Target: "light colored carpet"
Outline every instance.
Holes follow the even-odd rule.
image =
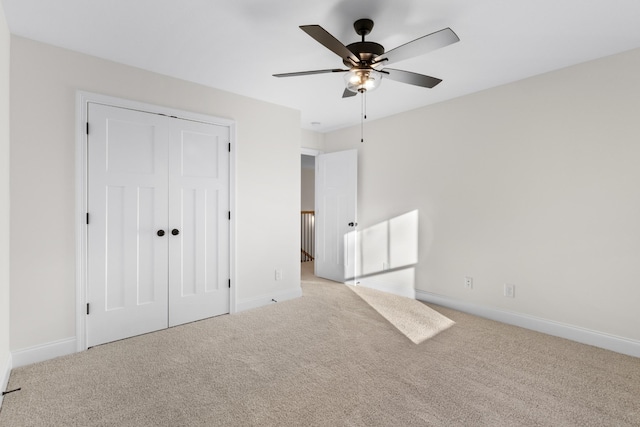
[[[431,306],[456,324],[416,346],[348,287],[316,279],[303,283],[303,297],[230,316],[223,316],[101,346],[85,352],[13,370],[8,388],[22,387],[21,391],[6,395],[0,416],[0,426],[423,426],[640,426],[640,359],[607,351],[434,306]]]
[[[452,326],[454,322],[421,302],[415,300],[360,286],[347,286],[356,294],[408,338],[417,344]],[[301,280],[305,283],[327,283],[327,281],[314,276],[314,262],[306,262],[301,264]]]

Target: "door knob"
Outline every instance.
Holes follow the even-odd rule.
[[[158,230],[157,233],[158,236],[161,237],[165,235],[165,231],[163,230]]]
[[[347,226],[353,227],[358,225],[357,223],[351,222],[347,224],[349,225]]]
[[[175,236],[179,234],[180,233],[178,229],[173,229],[171,232],[171,234]]]

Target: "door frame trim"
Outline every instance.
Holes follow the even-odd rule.
[[[232,285],[229,293],[230,303],[230,315],[237,311],[236,302],[237,298],[236,273],[236,223],[235,219],[236,205],[236,158],[235,154],[237,150],[236,131],[236,125],[234,120],[172,108],[164,107],[146,103],[84,91],[76,91],[76,99],[75,178],[76,213],[75,218],[76,231],[75,236],[75,249],[76,314],[75,318],[76,328],[76,350],[79,352],[87,349],[86,323],[87,285],[87,229],[86,225],[87,203],[87,136],[86,129],[88,104],[93,103],[151,113],[177,117],[183,119],[228,127],[230,132],[230,139],[231,149],[229,159],[229,208],[231,212],[229,243],[229,272]]]
[[[301,147],[301,155],[306,155],[315,157],[321,154],[324,154],[324,152],[319,150]]]

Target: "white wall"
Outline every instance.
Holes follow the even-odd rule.
[[[11,229],[11,350],[16,351],[75,337],[75,238],[74,234],[75,184],[74,178],[76,90],[82,90],[236,120],[237,140],[236,154],[237,164],[236,190],[237,276],[235,284],[239,309],[249,308],[300,294],[298,212],[300,204],[300,117],[297,111],[58,48],[13,35],[11,50],[11,214],[13,219]],[[283,270],[283,279],[276,282],[273,275],[276,268]]]
[[[9,304],[10,294],[9,275],[10,263],[9,247],[10,225],[9,219],[10,207],[10,177],[9,173],[10,141],[10,115],[9,111],[10,85],[9,81],[10,61],[10,35],[6,22],[3,8],[0,2],[0,392],[5,390],[6,376],[10,368],[10,348],[9,344],[10,328],[10,308]]]
[[[325,135],[326,151],[359,148],[359,229],[371,231],[367,251],[375,245],[375,230],[390,219],[418,210],[418,263],[399,270],[400,279],[419,290],[470,303],[539,318],[633,340],[640,341],[640,168],[637,163],[640,158],[640,50],[634,50],[406,113],[366,124],[367,141],[361,145],[358,126]],[[516,284],[516,295],[513,299],[502,296],[504,283]],[[473,276],[474,290],[464,289],[464,276]],[[382,245],[389,236],[383,232],[377,242]],[[371,274],[370,279],[384,280],[383,274]],[[422,89],[416,88],[416,96],[429,96]],[[368,96],[368,103],[376,103],[375,92]]]

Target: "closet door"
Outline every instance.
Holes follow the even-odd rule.
[[[88,204],[89,222],[87,230],[87,344],[93,346],[229,312],[229,150],[229,128],[114,107],[90,104],[88,108],[89,129],[88,144]]]
[[[90,132],[88,138],[88,201],[89,223],[87,230],[87,300],[88,304],[87,329],[88,347],[160,329],[167,327],[168,282],[167,271],[168,243],[168,168],[167,159],[169,134],[166,120],[162,116],[90,103],[88,110]]]
[[[228,218],[229,204],[229,127],[176,119],[170,123],[169,167],[169,325],[173,326],[229,312],[229,222]]]

